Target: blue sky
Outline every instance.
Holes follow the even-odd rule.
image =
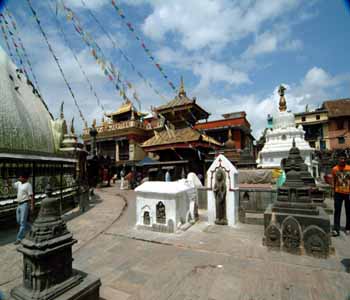
[[[327,99],[345,98],[350,96],[350,66],[348,53],[350,48],[350,13],[344,1],[310,0],[245,0],[118,0],[126,15],[176,86],[179,82],[180,76],[184,76],[187,93],[190,97],[196,96],[199,104],[212,113],[212,119],[220,118],[221,114],[233,111],[246,110],[248,119],[253,127],[255,137],[258,138],[266,122],[266,114],[276,112],[278,99],[277,88],[280,83],[286,84],[288,109],[297,112],[304,110],[306,104],[315,108]],[[16,18],[22,38],[34,68],[44,98],[53,114],[58,117],[59,103],[65,100],[67,120],[75,116],[78,132],[82,127],[77,111],[28,7],[27,0],[9,0],[7,6]],[[101,119],[102,112],[56,26],[55,19],[48,7],[48,2],[54,7],[55,0],[44,1],[32,0],[42,24],[70,82],[83,112],[90,125],[93,118]],[[108,0],[84,0],[124,51],[133,61],[136,66],[167,99],[171,100],[174,93],[153,65],[133,36],[123,24]],[[74,10],[82,23],[85,30],[89,31],[110,59],[128,80],[134,84],[141,100],[143,110],[147,111],[151,107],[166,102],[144,84],[100,30],[82,4],[81,0],[64,0],[65,4]],[[63,14],[59,14],[59,19],[73,48],[104,105],[107,111],[113,111],[121,104],[122,100],[111,83],[106,79],[85,45]],[[0,37],[0,44],[6,50],[3,39]]]

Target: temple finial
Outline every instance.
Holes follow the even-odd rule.
[[[64,119],[64,101],[62,101],[60,108],[60,118],[63,119]]]
[[[96,119],[93,119],[92,126],[94,129],[96,126]]]
[[[75,134],[74,123],[74,117],[73,117],[71,122],[71,126],[70,130],[71,134],[75,135],[73,134]]]
[[[278,92],[280,96],[279,106],[279,110],[282,112],[287,110],[287,104],[284,96],[285,94],[285,92],[286,88],[282,85],[280,85]]]
[[[185,96],[186,94],[184,86],[184,82],[183,77],[182,75],[181,78],[179,92],[179,96]]]
[[[296,147],[295,138],[293,138],[292,147],[295,148]]]

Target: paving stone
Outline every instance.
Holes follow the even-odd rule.
[[[113,288],[109,286],[103,286],[103,284],[100,290],[100,299],[103,300],[111,299],[120,300],[129,300],[131,295],[121,291]]]
[[[79,241],[74,247],[74,267],[100,276],[102,281],[101,296],[106,300],[161,300],[165,299],[248,300],[266,299],[345,300],[350,292],[350,274],[345,272],[346,267],[342,261],[349,259],[350,237],[342,236],[338,239],[333,239],[336,253],[327,260],[304,256],[299,256],[270,250],[262,246],[263,226],[242,224],[235,228],[219,226],[207,226],[205,214],[200,216],[200,222],[191,227],[187,231],[176,234],[159,233],[136,230],[134,226],[135,215],[134,204],[135,194],[131,191],[119,191],[116,187],[96,190],[99,202],[85,214],[75,214],[71,211],[68,227]],[[16,232],[12,229],[12,233],[0,233],[0,283],[18,278],[0,287],[7,294],[10,289],[21,281],[22,259],[13,245],[8,243]],[[115,222],[124,207],[124,199],[116,196],[119,192],[128,199],[128,208],[120,218]]]

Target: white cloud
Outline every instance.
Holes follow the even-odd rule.
[[[249,83],[251,82],[248,75],[246,73],[239,70],[235,70],[227,64],[218,62],[205,56],[195,54],[191,56],[186,56],[186,54],[182,52],[173,50],[165,46],[155,53],[161,64],[166,64],[174,66],[178,68],[192,71],[200,80],[197,90],[200,89],[207,89],[212,83],[223,82],[234,85],[239,85]]]
[[[253,57],[262,54],[274,52],[277,48],[277,40],[278,42],[277,36],[271,33],[267,32],[265,32],[257,37],[254,43],[248,47],[243,56],[248,57]]]
[[[297,7],[301,0],[289,0],[271,1],[267,0],[251,1],[246,1],[243,5],[241,1],[223,0],[175,0],[170,1],[151,1],[153,12],[146,19],[143,25],[143,30],[146,35],[154,39],[159,41],[168,33],[175,33],[179,34],[182,46],[189,50],[205,48],[220,48],[225,46],[232,41],[237,41],[252,33],[258,32],[265,22],[270,22],[276,18],[288,12],[293,8]]]
[[[292,34],[290,28],[285,25],[276,25],[271,31],[266,31],[256,36],[254,41],[246,50],[242,55],[243,58],[254,58],[260,55],[265,54],[272,53],[278,51],[292,51],[301,50],[303,46],[302,40],[297,39],[291,39]]]

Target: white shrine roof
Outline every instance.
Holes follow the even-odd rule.
[[[144,183],[135,189],[136,192],[161,193],[159,194],[175,194],[187,191],[190,189],[194,189],[191,186],[182,181],[167,182],[155,181],[150,181]]]

